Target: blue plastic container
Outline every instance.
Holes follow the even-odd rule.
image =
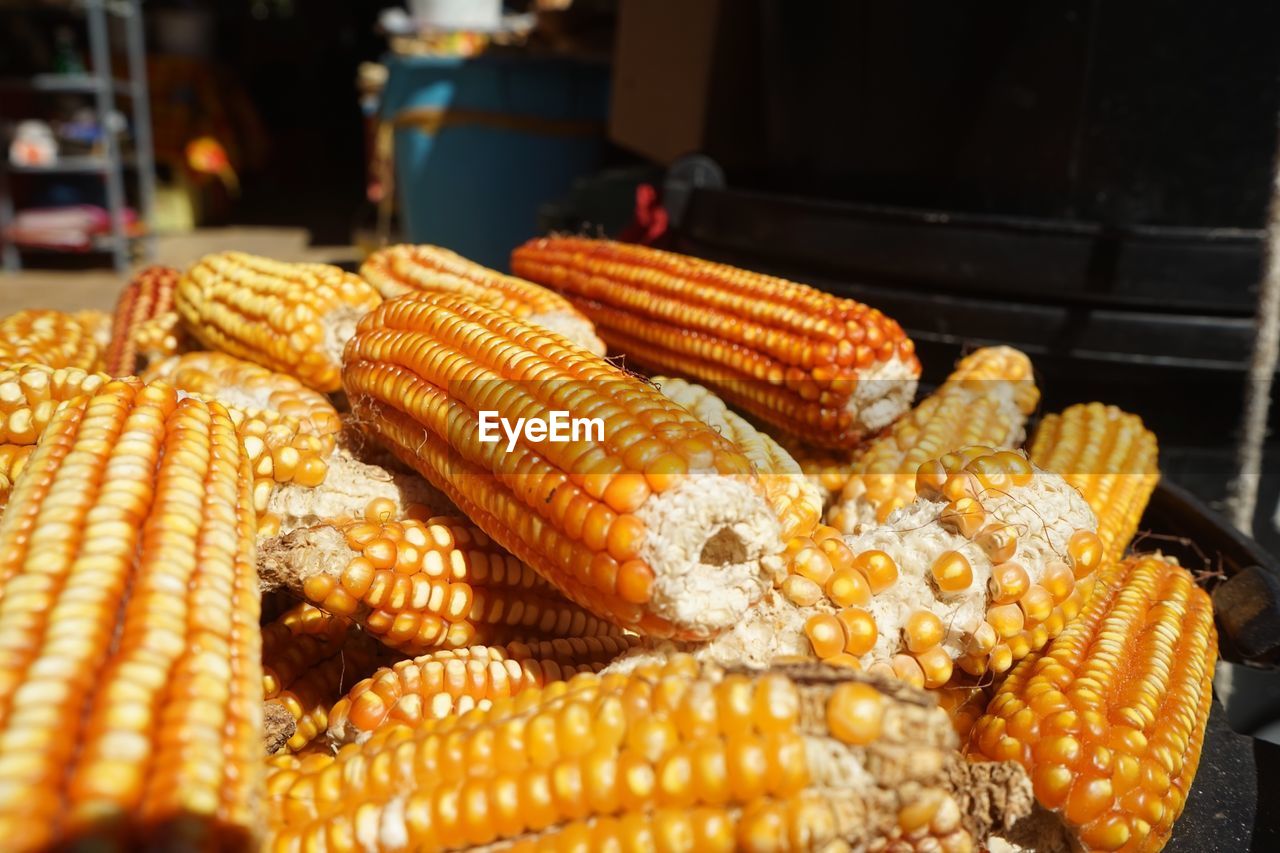
[[[408,241],[441,245],[485,265],[506,271],[511,249],[535,234],[538,207],[565,196],[575,178],[595,172],[604,138],[610,76],[606,65],[559,59],[500,57],[449,59],[422,57],[393,57],[387,60],[389,74],[382,101],[382,118],[395,124],[395,179],[402,229]]]

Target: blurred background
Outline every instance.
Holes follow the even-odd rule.
[[[548,229],[609,234],[773,272],[867,301],[901,321],[918,344],[929,382],[941,379],[961,352],[986,343],[1008,343],[1028,351],[1040,371],[1046,412],[1091,398],[1137,411],[1160,436],[1164,474],[1221,509],[1232,485],[1251,353],[1280,110],[1280,5],[1078,1],[910,3],[756,0],[413,0],[408,3],[296,0],[0,0],[0,228],[4,263],[0,307],[111,307],[125,270],[151,260],[182,266],[205,252],[233,247],[281,258],[355,263],[370,249],[393,241],[435,242],[502,269],[513,245]],[[1280,454],[1268,443],[1253,534],[1276,551]]]

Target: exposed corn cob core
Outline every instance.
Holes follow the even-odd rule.
[[[1217,648],[1211,601],[1186,570],[1159,555],[1135,556],[1106,570],[1085,610],[1038,658],[1024,662],[1010,674],[972,731],[968,749],[973,756],[1018,762],[1031,773],[1038,802],[1066,822],[1084,847],[1095,850],[1155,851],[1163,847],[1184,804],[1196,772],[1212,697],[1212,680]]]
[[[184,272],[175,295],[175,305],[186,331],[208,348],[219,350],[295,377],[313,389],[327,393],[340,389],[341,350],[355,329],[358,319],[382,301],[376,290],[358,276],[329,265],[280,262],[238,252],[207,255]]]
[[[237,849],[250,845],[261,823],[262,672],[249,463],[223,407],[183,397],[167,386],[114,382],[58,408],[16,485],[0,526],[0,832],[7,850],[44,850],[59,845],[128,849],[175,844],[196,849]]]
[[[856,536],[836,537],[824,529],[788,548],[788,571],[775,594],[724,635],[690,651],[701,659],[762,667],[779,658],[800,655],[898,678],[929,689],[944,686],[957,669],[972,675],[999,674],[1059,633],[1086,600],[1102,552],[1092,514],[1077,492],[1056,475],[1034,469],[1020,453],[976,447],[921,466],[921,496],[881,525]],[[650,645],[623,659],[626,666],[672,649]]]
[[[384,248],[371,254],[361,266],[360,274],[388,299],[410,293],[456,293],[499,308],[529,323],[557,332],[578,345],[602,356],[606,349],[589,320],[576,310],[568,300],[553,291],[522,279],[500,273],[469,260],[447,249],[435,246],[402,244]]]
[[[88,325],[74,315],[52,310],[23,310],[0,319],[0,367],[20,362],[38,363],[53,368],[78,368],[84,370],[96,370],[100,368],[103,346],[91,321]]]
[[[114,376],[136,375],[145,363],[139,357],[140,352],[139,329],[145,323],[172,311],[173,297],[180,275],[178,269],[162,266],[149,266],[136,274],[122,290],[116,304],[111,324],[110,339],[104,357],[104,370]]]
[[[328,849],[509,849],[508,843],[558,851],[586,838],[590,850],[650,841],[658,849],[838,849],[841,842],[851,848],[974,850],[992,832],[1029,811],[1031,800],[1027,778],[1013,765],[972,764],[948,758],[956,740],[944,716],[923,696],[902,686],[813,666],[753,675],[698,669],[689,658],[680,657],[626,676],[583,673],[541,689],[535,687],[463,715],[380,728],[361,744],[348,744],[335,755],[275,759],[268,784],[272,834],[268,850],[306,849],[323,842]]]
[[[817,487],[808,481],[793,458],[771,437],[759,431],[731,410],[710,389],[681,379],[656,377],[654,381],[663,395],[689,410],[703,422],[731,441],[754,464],[765,494],[780,522],[782,538],[789,539],[810,534],[821,519],[822,498]]]
[[[388,501],[370,504],[365,521],[298,530],[261,544],[260,569],[267,588],[285,586],[327,612],[351,618],[379,641],[406,654],[420,654],[437,648],[460,648],[476,644],[497,644],[530,636],[618,636],[620,630],[564,599],[552,586],[495,544],[482,531],[464,519],[446,518],[392,520]]]
[[[1095,403],[1073,405],[1061,413],[1044,416],[1032,439],[1028,453],[1035,464],[1060,474],[1081,492],[1098,517],[1098,532],[1103,541],[1108,561],[1118,562],[1134,536],[1151,495],[1159,479],[1157,440],[1138,417],[1111,406]]]
[[[848,448],[896,420],[911,404],[920,370],[913,344],[895,321],[860,303],[785,280],[659,250],[602,240],[559,237],[532,240],[513,252],[514,273],[560,291],[593,322],[609,346],[652,369],[689,376],[712,387],[727,402],[819,446]]]
[[[526,690],[570,678],[579,672],[596,672],[636,642],[635,637],[608,636],[563,638],[514,643],[504,646],[477,646],[454,650],[443,650],[385,667],[359,683],[331,708],[328,738],[338,744],[362,740],[381,727],[398,723],[416,725],[425,719],[436,719],[490,707],[495,700],[514,696]]]
[[[280,731],[275,743],[271,741],[272,725],[268,722],[268,753],[282,749],[293,753],[303,749],[328,727],[330,709],[350,687],[372,672],[383,657],[376,642],[355,628],[348,619],[330,614],[304,602],[297,605],[263,628],[264,699],[281,705],[288,713],[287,729]]]
[[[828,523],[845,533],[858,533],[864,526],[884,522],[891,513],[915,499],[915,473],[923,461],[969,446],[1020,447],[1025,436],[1025,423],[1039,399],[1030,361],[1021,351],[1007,347],[989,347],[974,351],[959,362],[955,370],[939,388],[856,455],[836,506],[828,514]]]
[[[424,298],[402,297],[385,304],[365,318],[347,350],[344,382],[356,418],[401,460],[418,470],[495,540],[561,589],[567,597],[613,622],[641,633],[695,638],[709,636],[735,623],[762,594],[769,576],[761,560],[780,549],[778,525],[749,460],[727,440],[645,382],[557,336],[545,334],[496,310],[453,295]],[[508,453],[506,443],[480,441],[478,412],[485,409],[509,421],[559,410],[570,420],[599,418],[597,435],[587,430],[564,442],[518,441]]]

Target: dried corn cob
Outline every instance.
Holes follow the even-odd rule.
[[[660,371],[688,375],[713,388],[725,401],[818,446],[848,448],[891,423],[910,406],[920,369],[913,345],[897,323],[870,307],[795,283],[723,265],[643,247],[592,239],[557,237],[530,241],[513,252],[514,273],[560,291],[594,323],[607,344],[641,364]]]
[[[1135,556],[1106,570],[1085,610],[1037,659],[1025,661],[1010,674],[974,728],[968,745],[972,756],[1018,762],[1031,773],[1038,801],[1061,818],[1085,848],[1096,850],[1157,851],[1164,845],[1183,806],[1197,768],[1212,697],[1212,681],[1217,649],[1211,601],[1187,571],[1159,555]]]
[[[8,850],[45,850],[64,845],[107,850],[177,845],[197,849],[239,849],[250,845],[261,821],[262,678],[249,465],[228,414],[219,406],[180,396],[167,386],[114,382],[59,408],[17,483],[0,527],[0,834]]]
[[[95,371],[100,365],[103,347],[95,334],[96,330],[73,315],[51,310],[23,310],[0,319],[0,367],[20,362],[34,362],[54,368],[69,367]]]
[[[755,466],[764,492],[780,521],[782,538],[789,539],[810,534],[821,519],[822,500],[817,488],[807,481],[794,459],[772,438],[756,429],[745,420],[727,408],[723,402],[705,387],[679,379],[656,377],[655,382],[664,396],[683,406],[738,447]]]
[[[775,437],[779,444],[797,463],[806,477],[819,491],[825,511],[837,499],[851,475],[854,451],[843,451],[817,448],[783,433],[779,433]]]
[[[310,387],[323,392],[339,390],[342,349],[360,317],[382,301],[372,286],[357,276],[328,265],[284,263],[236,252],[207,255],[183,273],[175,295],[175,305],[186,331],[204,345],[296,377]]]
[[[574,343],[599,355],[605,354],[605,344],[597,336],[590,321],[580,313],[562,296],[536,284],[486,268],[444,248],[428,245],[401,244],[388,247],[372,253],[361,266],[360,274],[387,299],[414,292],[459,294],[504,310],[529,323],[561,334]]]
[[[560,588],[570,599],[620,625],[647,634],[702,638],[735,623],[764,590],[769,574],[760,561],[780,547],[777,523],[748,460],[728,441],[646,383],[586,351],[548,337],[496,310],[455,295],[393,299],[367,316],[347,349],[343,377],[354,415],[405,463],[416,468],[496,541]],[[596,435],[589,428],[563,442],[521,441],[510,447],[481,440],[478,413],[483,409],[510,421],[560,410],[568,420],[596,419]]]
[[[1072,406],[1060,413],[1048,415],[1041,421],[1030,444],[1029,455],[1034,464],[1062,475],[1067,482],[1079,489],[1099,519],[1098,533],[1103,540],[1107,561],[1118,562],[1136,533],[1139,522],[1159,478],[1156,437],[1145,428],[1140,418],[1097,402]]]
[[[327,728],[330,708],[342,697],[346,689],[371,673],[382,657],[377,643],[353,627],[349,619],[329,614],[305,602],[297,605],[263,628],[264,699],[280,704],[288,713],[287,736],[277,737],[274,752],[281,748],[296,752],[306,746]],[[269,744],[272,726],[267,725]]]
[[[787,554],[790,572],[782,582],[782,594],[758,607],[730,631],[693,651],[700,659],[763,666],[780,657],[802,655],[898,678],[932,689],[946,684],[956,668],[972,675],[1002,672],[1059,633],[1087,597],[1102,553],[1092,514],[1078,493],[1058,476],[1034,469],[1019,452],[972,448],[921,467],[921,496],[882,525],[855,536],[834,537],[823,528]],[[630,657],[640,660],[666,650],[650,645]]]
[[[1031,809],[1027,777],[1014,765],[970,764],[949,755],[956,739],[944,716],[921,695],[904,687],[823,668],[792,668],[755,676],[698,669],[685,657],[626,676],[583,674],[492,703],[493,707],[414,726],[390,725],[332,755],[275,758],[268,785],[272,835],[267,849],[384,849],[453,850],[510,841],[540,849],[610,849],[612,844],[652,844],[658,849],[905,849],[969,851]]]
[[[182,329],[179,316],[176,311],[169,311],[141,322],[136,326],[133,335],[137,364],[143,365],[198,348],[198,344]]]
[[[282,484],[294,483],[314,487],[326,478],[326,462],[320,457],[326,446],[332,449],[332,438],[321,438],[305,433],[298,421],[269,410],[247,412],[235,406],[226,406],[227,410],[250,458],[255,481],[254,498],[259,513],[266,510],[273,490]],[[33,445],[59,404],[81,394],[94,393],[112,379],[104,373],[90,373],[74,368],[54,369],[40,364],[14,364],[0,370],[0,442],[18,445]],[[121,381],[140,387],[141,380],[130,377]],[[197,399],[208,402],[213,398],[192,392]]]
[[[1007,347],[981,348],[962,359],[946,382],[882,435],[859,451],[851,466],[851,473],[835,507],[828,513],[828,523],[845,533],[858,533],[864,526],[883,522],[893,512],[915,499],[915,471],[926,460],[968,446],[1014,447],[1022,445],[1026,418],[1034,409],[1040,395],[1035,385],[1030,360],[1020,351]]]
[[[237,407],[247,412],[272,412],[296,420],[306,433],[321,438],[324,457],[333,451],[342,423],[338,413],[327,397],[308,388],[292,376],[281,374],[222,353],[194,352],[173,357],[149,366],[141,375],[146,382],[161,379],[184,391],[200,393]]]
[[[115,377],[137,374],[142,366],[138,356],[143,351],[139,345],[138,332],[141,325],[161,315],[172,312],[173,297],[180,275],[178,269],[162,266],[150,266],[137,273],[122,290],[116,305],[104,362],[104,370]]]
[[[439,651],[382,668],[350,689],[349,693],[334,705],[329,715],[329,739],[337,744],[362,740],[378,728],[397,723],[416,725],[426,719],[466,713],[474,708],[487,709],[496,700],[516,695],[526,690],[567,679],[580,672],[595,672],[635,643],[635,638],[603,636],[566,638]]]
[[[350,618],[387,646],[408,654],[421,654],[434,649],[501,643],[524,637],[618,636],[620,631],[563,599],[553,588],[464,519],[447,518],[393,520],[390,501],[374,501],[367,509],[365,521],[301,529],[261,544],[259,566],[266,588],[286,587],[327,612]]]

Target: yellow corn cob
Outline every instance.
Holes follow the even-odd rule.
[[[98,370],[104,348],[91,321],[88,326],[84,321],[93,319],[88,317],[79,318],[59,311],[41,310],[23,310],[0,319],[0,367],[19,362],[34,362],[54,368],[70,367],[85,370]]]
[[[273,488],[287,482],[313,487],[325,479],[326,465],[322,457],[326,446],[332,450],[332,437],[321,438],[307,433],[296,420],[266,409],[249,412],[232,405],[226,407],[250,459],[254,478],[254,501],[259,512],[265,511]],[[90,373],[74,368],[54,369],[40,364],[16,364],[0,369],[0,444],[33,445],[60,403],[79,395],[94,393],[112,378],[102,373]],[[140,379],[129,377],[121,381],[136,387],[142,384]],[[192,391],[197,399],[208,402],[214,398]]]
[[[828,523],[845,533],[856,533],[865,525],[883,523],[892,512],[910,503],[915,498],[915,471],[926,460],[968,446],[1015,447],[1022,444],[1026,418],[1034,409],[1039,397],[1029,359],[1020,351],[1007,347],[990,347],[977,350],[959,361],[955,370],[937,390],[856,455],[838,503],[828,512]]]
[[[400,244],[388,247],[372,253],[361,266],[360,274],[388,299],[408,293],[456,293],[504,310],[524,321],[561,334],[577,345],[603,356],[606,346],[596,335],[592,324],[562,296],[536,284],[492,270],[439,246]]]
[[[1030,442],[1029,456],[1036,465],[1060,474],[1081,492],[1099,519],[1098,532],[1103,541],[1108,562],[1118,562],[1134,536],[1149,499],[1159,479],[1157,440],[1144,426],[1140,418],[1114,407],[1096,403],[1073,405],[1059,414],[1046,415]]]
[[[909,407],[920,371],[913,345],[896,322],[869,307],[803,285],[719,264],[639,246],[580,238],[558,237],[533,240],[513,252],[514,273],[560,291],[594,323],[607,344],[640,364],[659,371],[687,375],[712,388],[728,403],[818,446],[848,448],[891,423]]]
[[[177,269],[163,266],[150,266],[137,273],[121,292],[115,308],[110,335],[110,341],[105,353],[104,370],[114,376],[136,375],[145,362],[140,364],[139,355],[155,345],[152,341],[140,338],[141,325],[173,311],[173,295],[181,273]]]
[[[259,569],[268,588],[285,587],[330,613],[350,618],[381,642],[406,654],[420,654],[434,649],[507,642],[517,638],[532,637],[618,635],[621,631],[565,600],[553,588],[464,519],[449,518],[391,520],[389,501],[374,501],[367,510],[367,520],[298,530],[262,544]]]
[[[679,379],[658,377],[654,380],[665,397],[683,406],[738,447],[755,466],[764,492],[780,522],[782,538],[789,539],[810,534],[821,519],[822,506],[820,493],[804,476],[795,460],[771,437],[757,430],[744,419],[727,408],[723,402],[710,391],[702,386]]]
[[[465,713],[475,708],[487,709],[493,702],[554,681],[566,680],[579,672],[596,672],[636,642],[632,637],[576,637],[439,651],[384,667],[351,688],[350,692],[334,705],[329,715],[329,737],[335,744],[355,741],[384,726],[399,723],[415,725],[423,720]]]
[[[294,752],[303,749],[328,727],[330,708],[342,697],[346,689],[371,673],[380,659],[378,644],[353,627],[349,619],[331,615],[306,603],[300,603],[263,628],[264,699],[280,704],[289,713],[288,737],[277,738],[276,746]],[[271,728],[268,724],[268,740],[271,741]]]
[[[626,676],[584,673],[462,715],[378,729],[362,744],[348,744],[335,755],[273,758],[268,784],[272,834],[266,849],[284,851],[324,846],[329,851],[390,849],[455,850],[512,841],[541,850],[631,848],[720,850],[867,849],[970,851],[1031,807],[1026,777],[1014,765],[968,764],[949,753],[956,741],[945,717],[921,695],[902,687],[810,666],[753,675],[699,670],[685,657]]]
[[[198,345],[181,327],[179,315],[176,311],[168,311],[141,322],[135,327],[133,335],[134,347],[138,365],[149,364],[174,355],[197,349]]]
[[[1086,608],[1038,658],[1025,661],[1010,674],[972,731],[968,747],[972,756],[1019,763],[1031,773],[1037,798],[1042,806],[1058,815],[1085,848],[1095,850],[1156,851],[1164,845],[1184,804],[1196,771],[1212,698],[1212,680],[1217,648],[1211,601],[1187,571],[1161,556],[1136,556],[1107,568]]]
[[[343,380],[356,419],[404,462],[418,470],[498,543],[560,588],[569,599],[618,624],[641,633],[695,638],[709,636],[736,622],[763,593],[769,575],[760,560],[780,548],[777,523],[748,460],[728,441],[646,383],[582,349],[544,335],[504,313],[455,295],[392,299],[366,317],[346,350]],[[564,412],[566,420],[598,418],[596,434],[587,429],[567,441],[519,442],[508,453],[504,444],[480,441],[479,411],[488,411],[510,423],[527,416],[545,418],[551,410]]]
[[[779,444],[797,463],[806,477],[819,491],[825,511],[839,497],[852,472],[853,456],[854,452],[817,448],[786,434],[780,433],[775,437]]]
[[[6,850],[127,849],[177,845],[194,849],[242,849],[251,845],[261,822],[262,678],[249,465],[227,413],[220,406],[178,396],[172,388],[113,382],[58,409],[16,485],[0,526],[0,833]]]
[[[216,349],[298,378],[310,387],[323,392],[338,391],[342,348],[359,318],[382,300],[372,286],[357,276],[328,265],[283,263],[235,251],[205,256],[182,275],[174,300],[185,330],[210,349]]]
[[[327,457],[333,450],[342,425],[339,414],[327,397],[310,389],[291,376],[275,372],[222,353],[195,352],[163,360],[148,367],[141,375],[146,382],[161,379],[184,391],[200,393],[250,412],[271,412],[295,419],[305,432],[321,439],[320,454]]]

